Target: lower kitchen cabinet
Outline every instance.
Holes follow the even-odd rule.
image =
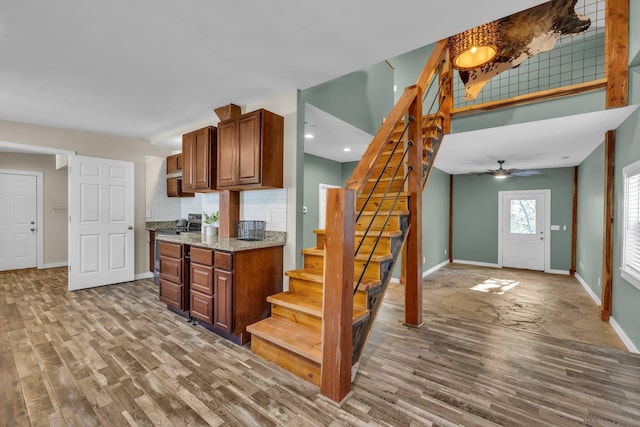
[[[267,301],[268,296],[282,291],[283,269],[283,248],[279,246],[232,252],[217,251],[205,248],[191,247],[190,288],[191,316],[199,320],[200,325],[236,343],[243,345],[250,341],[250,335],[246,330],[247,326],[270,315],[270,305]]]
[[[166,303],[168,308],[186,317],[189,317],[189,246],[176,243],[161,241],[158,243],[160,280],[159,287],[159,298],[162,302]]]

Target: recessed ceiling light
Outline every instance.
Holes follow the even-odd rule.
[[[315,136],[311,133],[306,133],[304,136],[304,138],[309,139],[313,139],[314,137]]]
[[[345,152],[350,152],[351,150],[351,148],[347,147],[346,147],[342,150]]]

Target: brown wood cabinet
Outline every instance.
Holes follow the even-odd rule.
[[[183,153],[179,153],[177,154],[171,155],[166,158],[167,188],[167,197],[194,197],[195,193],[183,192],[182,187]]]
[[[182,192],[207,192],[216,190],[217,150],[217,132],[215,127],[210,126],[183,135],[182,148],[183,159],[182,180]]]
[[[188,318],[189,306],[189,256],[190,246],[164,241],[160,241],[158,245],[159,257],[160,282],[159,287],[159,298],[170,308],[182,315]]]
[[[173,174],[182,171],[183,165],[183,157],[182,153],[171,155],[166,157],[166,171],[167,175]]]
[[[218,136],[217,157],[218,163],[217,188],[233,190],[268,188],[282,188],[283,182],[284,118],[267,110],[261,109],[256,111],[220,122],[218,126]]]
[[[200,320],[201,325],[239,344],[246,344],[250,339],[250,335],[246,330],[247,326],[270,315],[270,304],[265,300],[268,296],[282,291],[283,259],[283,247],[265,248],[231,253],[204,248],[191,247],[191,277],[190,288],[191,316]]]
[[[155,231],[153,230],[149,230],[149,271],[153,273],[155,270]]]

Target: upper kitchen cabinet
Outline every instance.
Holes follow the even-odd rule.
[[[182,152],[177,154],[171,155],[166,158],[167,188],[167,197],[194,197],[196,194],[183,191],[182,180],[183,158]]]
[[[222,121],[218,125],[218,164],[217,189],[237,190],[269,188],[283,188],[283,156],[284,118],[267,110],[261,109],[256,111]]]
[[[217,163],[216,158],[217,154],[216,143],[216,127],[210,126],[183,135],[182,148],[183,159],[182,190],[185,192],[207,192],[217,190],[216,185],[216,171]]]

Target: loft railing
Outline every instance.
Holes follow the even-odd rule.
[[[423,127],[423,99],[431,82],[445,72],[450,75],[446,39],[437,43],[416,84],[406,89],[373,139],[344,188],[327,190],[327,211],[325,233],[325,267],[323,313],[323,355],[321,377],[321,393],[330,399],[339,402],[347,396],[350,390],[353,345],[352,340],[352,328],[355,250],[356,201],[361,195],[372,177],[373,171],[391,144],[403,151],[402,157],[403,171],[402,186],[409,197],[409,232],[407,238],[407,249],[410,255],[404,258],[407,273],[406,288],[418,291],[421,281],[421,264],[417,261],[422,259],[421,244],[421,195],[424,182],[423,169],[424,162]],[[421,318],[421,309],[417,310],[407,304],[406,323],[417,322],[417,318]],[[406,117],[405,128],[402,132],[403,137],[394,143],[393,135]],[[446,116],[451,107],[449,102],[433,102],[440,107],[438,111]],[[400,144],[405,135],[410,144]],[[378,176],[376,183],[383,182]]]

